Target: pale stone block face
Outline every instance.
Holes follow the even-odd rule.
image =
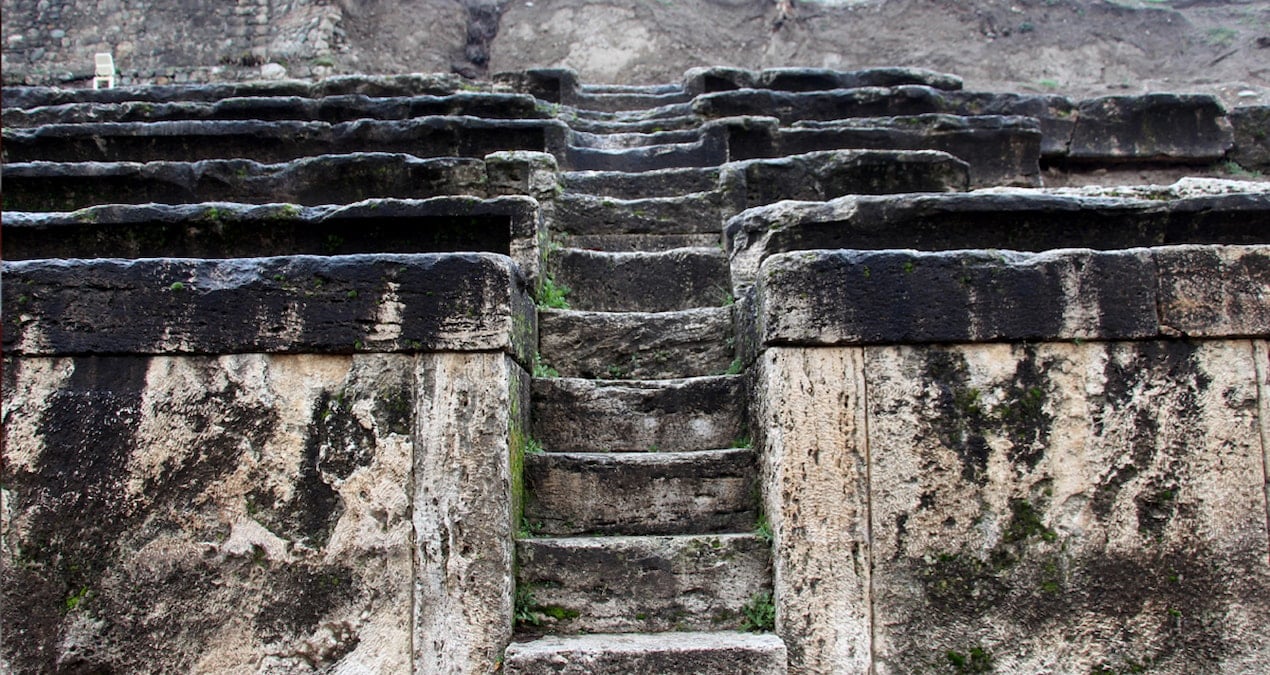
[[[410,668],[412,556],[409,486],[414,443],[413,356],[286,356],[238,355],[217,357],[91,357],[10,359],[5,368],[3,502],[4,658],[16,672],[50,672],[61,668],[126,672],[304,672],[331,669],[353,672],[403,672]]]
[[[774,533],[774,579],[777,610],[777,631],[787,644],[791,673],[867,673],[871,661],[869,626],[870,554],[867,507],[867,460],[862,349],[856,348],[835,349],[769,349],[759,360],[755,426],[765,434],[760,443],[765,509]]]
[[[1260,672],[1270,657],[1264,626],[1270,621],[1264,459],[1253,343],[1247,341],[1112,343],[869,348],[865,353],[873,542],[873,639],[878,673],[904,673],[993,664],[998,672],[1091,672],[1149,666],[1162,672]]]
[[[513,607],[513,503],[509,437],[515,414],[512,408],[524,409],[517,392],[527,390],[527,375],[508,356],[498,352],[429,354],[419,361],[414,372],[418,387],[417,447],[413,490],[416,559],[414,673],[491,673],[511,635]]]

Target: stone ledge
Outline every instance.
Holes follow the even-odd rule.
[[[829,250],[799,251],[772,256],[763,264],[756,293],[757,330],[761,345],[832,345],[1010,341],[1027,340],[1114,340],[1177,336],[1219,337],[1270,334],[1270,246],[1180,246],[1118,251],[1064,250],[1030,253],[974,250],[945,252]]]
[[[1066,248],[1120,249],[1150,246],[1189,244],[1270,244],[1270,196],[1257,183],[1223,182],[1234,193],[1204,194],[1188,189],[1135,190],[1116,188],[1114,193],[1022,190],[995,190],[958,194],[918,194],[879,196],[850,196],[823,202],[784,202],[748,210],[728,220],[725,230],[726,247],[730,254],[735,297],[740,297],[755,279],[762,260],[779,252],[816,249],[1000,249],[1032,251]],[[1210,180],[1208,189],[1218,190],[1218,183]]]
[[[536,337],[536,316],[524,279],[511,259],[493,254],[426,254],[408,255],[301,256],[220,260],[176,259],[39,260],[3,263],[5,313],[4,352],[22,355],[121,354],[326,353],[454,351],[505,351],[525,364],[531,363]]]

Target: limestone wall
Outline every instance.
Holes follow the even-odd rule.
[[[777,631],[788,644],[791,673],[1024,672],[1258,672],[1270,656],[1265,627],[1270,616],[1270,539],[1267,535],[1266,374],[1270,360],[1265,313],[1251,308],[1224,315],[1246,320],[1236,327],[1206,308],[1253,299],[1264,309],[1266,250],[1205,247],[1203,254],[1231,262],[1167,279],[1128,282],[1111,269],[1135,264],[1125,257],[1105,268],[1086,258],[1084,270],[1099,269],[1096,281],[1045,292],[1005,271],[1037,264],[1017,259],[972,284],[978,301],[1015,296],[1020,304],[987,310],[941,291],[948,313],[918,291],[942,274],[915,252],[895,269],[914,285],[875,280],[891,268],[863,255],[838,271],[825,263],[843,252],[807,251],[769,258],[759,290],[765,348],[756,360],[756,428],[762,436],[765,506],[775,534]],[[1092,311],[1076,323],[1033,323],[1046,312],[1066,312],[1111,286],[1150,298],[1115,300],[1113,314],[1130,317],[1145,308],[1136,341],[1124,341]],[[890,324],[873,322],[877,335],[837,331],[850,325],[852,285],[889,298]],[[822,300],[815,315],[799,315],[798,305],[811,296]],[[1177,249],[1146,249],[1136,255],[1165,261]],[[815,285],[785,277],[793,269],[815,272]],[[966,320],[971,331],[952,336],[939,328]],[[980,333],[989,314],[1011,318]],[[944,255],[974,265],[971,251]]]
[[[329,257],[300,275],[304,257],[223,261],[8,262],[5,267],[3,555],[0,559],[5,663],[16,672],[112,671],[117,672],[489,672],[510,636],[512,609],[512,537],[518,457],[526,423],[528,382],[516,344],[533,340],[533,312],[512,261],[492,254]],[[273,306],[259,286],[287,281],[289,299]],[[66,297],[71,278],[93,280]]]

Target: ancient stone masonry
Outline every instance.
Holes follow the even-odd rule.
[[[16,87],[4,89],[3,463],[0,475],[0,665],[13,672],[757,673],[1066,672],[1259,673],[1270,660],[1270,454],[1270,183],[1246,179],[1267,168],[1263,108],[1224,110],[1211,97],[1162,95],[1086,99],[967,91],[955,76],[900,67],[854,71],[705,68],[663,86],[582,85],[568,69],[505,72],[473,87],[452,76],[406,76],[86,90]],[[1157,185],[1112,186],[1140,174],[1227,173]]]

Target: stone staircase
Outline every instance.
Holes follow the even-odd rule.
[[[1209,101],[1171,101],[1203,127],[1192,148],[1122,144],[1109,121],[1125,110],[1153,119],[1177,112],[1158,100],[1114,104],[1112,112],[1059,97],[968,93],[950,76],[894,68],[855,72],[709,69],[688,74],[683,84],[647,87],[577,85],[567,71],[529,71],[506,76],[499,84],[515,91],[467,91],[443,78],[345,78],[329,82],[117,90],[70,95],[47,91],[5,92],[6,255],[10,258],[314,255],[480,250],[509,254],[550,302],[538,310],[538,352],[530,396],[532,440],[523,459],[524,491],[516,550],[515,634],[501,665],[507,673],[785,673],[786,645],[776,634],[772,542],[760,505],[760,466],[749,416],[753,346],[743,344],[756,312],[745,292],[768,254],[812,248],[908,248],[986,228],[965,241],[1010,242],[1020,229],[1019,209],[997,220],[973,210],[982,200],[859,200],[852,211],[788,230],[736,217],[724,240],[724,223],[748,208],[789,199],[819,202],[843,195],[964,191],[972,186],[1040,184],[1042,164],[1089,163],[1090,136],[1114,151],[1107,162],[1213,161],[1230,136],[1213,137]],[[1042,243],[1069,247],[1115,236],[1089,215],[1077,234]],[[410,349],[408,334],[377,344],[349,341],[353,350]],[[1056,211],[1055,204],[1033,200],[1028,208]],[[1084,132],[1071,120],[1083,109]]]
[[[532,383],[533,434],[544,451],[525,457],[524,538],[518,542],[518,640],[507,649],[506,672],[626,673],[630,672],[785,673],[784,643],[769,632],[742,632],[744,628],[771,630],[757,615],[772,608],[770,542],[758,533],[757,461],[748,439],[745,383],[736,363],[728,265],[721,246],[719,171],[704,155],[697,128],[646,132],[650,120],[672,119],[675,127],[689,127],[684,92],[642,88],[582,89],[576,118],[587,131],[573,133],[567,157],[574,169],[562,174],[563,193],[557,199],[556,242],[548,264],[552,283],[568,289],[567,307],[540,310],[540,368]]]

